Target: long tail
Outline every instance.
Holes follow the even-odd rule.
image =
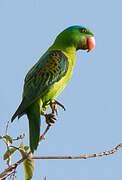
[[[27,115],[29,122],[29,134],[30,148],[33,154],[34,150],[36,150],[39,142],[40,134],[40,113],[41,107],[39,106],[42,106],[42,102],[41,104],[40,101],[37,101],[33,103],[28,109],[26,113],[27,113]]]

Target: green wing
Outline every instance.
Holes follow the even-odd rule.
[[[24,87],[23,98],[22,102],[16,112],[12,119],[16,117],[19,113],[20,115],[24,112],[26,112],[26,109],[34,102],[45,95],[49,90],[51,85],[52,85],[56,82],[60,81],[62,77],[64,77],[66,74],[68,70],[68,60],[66,56],[59,50],[54,50],[49,52],[48,52],[34,68],[32,68],[32,72],[31,70],[27,75],[25,79]]]
[[[58,50],[54,50],[54,51],[49,52],[41,61],[33,70],[29,75],[29,76],[27,75],[25,79],[24,89],[23,98],[25,97],[29,97],[29,101],[33,101],[41,96],[46,93],[48,88],[56,82],[60,80],[63,76],[64,77],[68,70],[68,62],[67,58],[62,52]]]

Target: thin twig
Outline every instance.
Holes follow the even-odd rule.
[[[49,129],[50,129],[51,125],[48,124],[48,125],[44,132],[44,133],[40,136],[39,145],[40,143],[44,138],[45,140],[45,136]]]
[[[9,148],[10,144],[8,140],[6,139],[5,143],[7,147],[7,151],[9,152],[10,155]],[[9,156],[7,160],[7,164],[9,168],[11,165],[11,157]],[[10,121],[8,121],[6,127],[5,134],[7,137],[8,133],[8,128]]]
[[[11,140],[16,141],[23,139],[26,135],[24,132],[23,135],[17,136],[17,138],[14,138]]]
[[[89,155],[85,155],[73,156],[33,156],[32,159],[86,159],[90,158],[103,156],[112,154],[119,150],[122,146],[122,143],[116,146],[116,147],[109,151],[106,151],[102,152]]]
[[[4,177],[13,172],[16,170],[17,166],[21,164],[26,160],[30,158],[32,158],[32,152],[30,152],[32,151],[28,152],[26,156],[18,161],[17,162],[6,169],[1,173],[0,174],[0,179],[4,178]],[[48,131],[50,127],[50,126],[49,124],[42,135],[41,135],[39,143],[44,139],[46,134]]]
[[[8,135],[8,128],[10,121],[8,121],[6,126],[5,135]]]
[[[10,174],[6,175],[7,176],[1,179],[0,180],[4,180],[8,178],[9,176],[9,179],[13,179],[14,180],[16,172],[16,171],[11,172]]]

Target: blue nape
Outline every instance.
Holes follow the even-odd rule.
[[[86,27],[75,25],[73,26],[71,26],[66,29],[66,30],[71,31],[74,29],[81,29]]]

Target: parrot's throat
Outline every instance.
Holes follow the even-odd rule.
[[[76,48],[72,47],[67,47],[69,48],[62,49],[62,52],[67,56],[69,60],[72,65],[73,66],[75,62],[76,56]]]

